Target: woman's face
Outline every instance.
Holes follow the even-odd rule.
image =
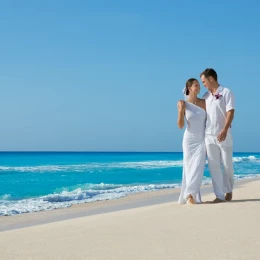
[[[196,80],[194,80],[191,86],[190,88],[189,86],[189,89],[190,93],[191,93],[196,95],[200,93],[200,85],[198,81]]]

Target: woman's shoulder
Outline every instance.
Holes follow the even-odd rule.
[[[205,99],[203,99],[199,98],[199,101],[202,108],[206,110],[206,104]]]

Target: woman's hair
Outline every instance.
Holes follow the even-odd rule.
[[[185,95],[189,95],[189,87],[191,87],[194,81],[198,81],[198,80],[194,78],[191,78],[186,81],[186,85],[184,93]]]

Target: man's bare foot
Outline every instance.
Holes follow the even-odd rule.
[[[221,203],[226,201],[224,200],[222,200],[218,198],[217,198],[210,203]]]
[[[225,198],[226,201],[231,201],[232,199],[232,192],[228,193],[226,193]]]
[[[187,199],[187,204],[192,205],[196,204],[195,203],[195,201],[192,195],[189,195]]]

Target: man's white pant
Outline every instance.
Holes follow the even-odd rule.
[[[225,200],[225,193],[232,192],[234,184],[234,179],[233,158],[232,160],[233,154],[233,143],[231,134],[228,134],[224,142],[218,142],[217,137],[218,136],[206,135],[205,140],[207,152],[208,165],[212,179],[213,189],[216,197],[222,200]]]

